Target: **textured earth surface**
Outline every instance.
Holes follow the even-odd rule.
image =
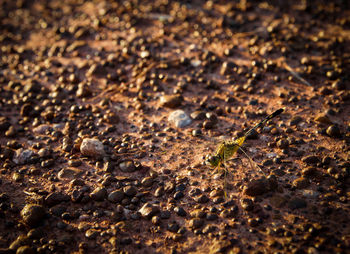
[[[167,1],[84,1],[78,0],[56,1],[8,1],[0,3],[0,253],[348,253],[350,246],[350,164],[349,160],[350,128],[350,4],[346,1],[251,1]],[[228,174],[205,165],[205,155],[214,153],[220,140],[238,137],[278,108],[285,108],[283,113],[249,136],[243,147],[252,162],[240,151],[226,164]]]

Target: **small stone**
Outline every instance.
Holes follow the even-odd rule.
[[[177,200],[179,200],[184,197],[184,195],[182,191],[177,191],[174,195],[174,199]]]
[[[216,197],[220,197],[224,196],[224,191],[220,189],[219,190],[217,189],[214,190],[210,192],[210,197],[212,198]]]
[[[168,121],[172,124],[173,124],[178,128],[183,128],[189,125],[192,121],[188,115],[182,110],[176,110],[169,114]]]
[[[203,204],[208,202],[209,200],[209,198],[204,194],[202,194],[196,198],[195,199],[196,202],[199,203]]]
[[[14,182],[18,182],[22,181],[24,177],[23,176],[22,174],[15,172],[14,174],[13,172],[12,179]]]
[[[174,210],[174,212],[178,215],[183,217],[187,215],[186,211],[181,207],[175,207]]]
[[[286,139],[281,139],[277,141],[277,147],[279,147],[281,149],[285,149],[289,147],[289,141]]]
[[[161,218],[158,216],[153,216],[151,222],[152,220],[152,224],[156,225],[160,225],[161,223]]]
[[[286,204],[288,200],[284,197],[280,195],[274,195],[274,196],[270,198],[270,204],[275,207],[277,208],[281,208]]]
[[[318,170],[316,168],[312,167],[308,167],[304,169],[303,169],[301,173],[303,175],[301,176],[308,177],[314,177],[318,174]]]
[[[326,131],[327,135],[329,135],[331,137],[339,137],[341,136],[341,132],[339,127],[336,125],[332,125],[328,127]]]
[[[172,108],[176,108],[180,106],[183,100],[183,97],[180,95],[165,95],[161,97],[160,98],[160,106],[165,107]]]
[[[157,197],[160,197],[164,195],[164,187],[160,186],[162,187],[159,187],[155,190],[155,194],[153,194]]]
[[[203,128],[207,130],[212,129],[215,127],[215,122],[209,120],[205,120],[207,121],[204,121],[202,127],[203,125]]]
[[[9,250],[15,251],[22,246],[24,246],[30,243],[30,241],[27,236],[23,235],[19,235],[11,244],[10,243]],[[3,252],[6,253],[14,253],[10,251],[8,252]]]
[[[85,232],[85,236],[89,239],[94,239],[99,235],[99,231],[95,229],[89,229]]]
[[[142,179],[141,184],[145,187],[151,187],[153,184],[153,178],[151,177],[146,177]]]
[[[30,80],[29,83],[26,84],[23,89],[23,92],[26,94],[30,92],[33,93],[38,93],[40,92],[42,87],[39,82],[34,80]]]
[[[96,201],[103,201],[107,195],[107,191],[104,187],[100,188],[102,187],[98,187],[91,193],[90,194],[91,199],[95,200]]]
[[[76,92],[76,96],[79,98],[83,98],[88,97],[92,95],[92,91],[90,89],[87,84],[81,83],[78,86],[78,88]]]
[[[298,116],[294,116],[290,121],[290,126],[293,126],[298,124],[303,120],[302,117]]]
[[[293,182],[293,186],[294,186],[298,189],[303,189],[307,187],[307,185],[308,187],[310,183],[309,182],[306,178],[301,177],[296,179]]]
[[[54,193],[50,193],[45,199],[45,204],[50,207],[53,206],[54,206],[62,202],[70,200],[69,196],[66,195],[59,192],[52,192]]]
[[[9,122],[8,118],[1,116],[0,117],[0,131],[7,131],[8,129],[11,125],[10,120]]]
[[[123,188],[124,194],[129,197],[134,197],[137,193],[137,188],[133,186],[127,186]]]
[[[109,112],[103,116],[103,118],[107,123],[114,124],[118,123],[120,120],[117,114],[113,112]]]
[[[102,142],[97,139],[85,138],[82,142],[80,148],[82,155],[89,156],[97,158],[99,158],[105,155],[104,147],[102,143]]]
[[[212,225],[208,224],[210,225],[206,225],[204,229],[203,228],[203,233],[206,234],[213,232],[219,229],[216,227],[218,226]]]
[[[17,150],[16,151],[16,152],[12,161],[18,165],[27,164],[33,155],[35,153],[31,150],[29,149],[25,149],[21,148]]]
[[[307,202],[304,199],[296,197],[294,198],[292,198],[288,203],[288,207],[293,210],[295,209],[299,209],[304,208],[307,206]]]
[[[193,229],[197,229],[203,226],[204,222],[202,219],[198,218],[195,218],[191,219],[189,223],[189,227]]]
[[[122,201],[124,197],[124,192],[121,191],[121,190],[117,190],[112,192],[108,195],[108,200],[113,203],[118,203]]]
[[[338,90],[346,90],[346,83],[344,81],[340,80],[337,80],[332,83],[332,88]]]
[[[241,201],[241,205],[243,209],[243,210],[250,211],[254,209],[254,205],[252,200],[250,199],[244,198],[246,199],[242,199]]]
[[[210,221],[218,219],[218,215],[214,213],[209,213],[206,215],[206,219],[208,220],[212,220]]]
[[[22,117],[29,116],[33,113],[34,109],[32,105],[28,103],[27,103],[23,105],[20,110],[20,114]]]
[[[268,192],[269,190],[269,184],[267,180],[265,179],[258,179],[250,181],[244,189],[244,193],[247,195],[255,197],[253,196],[256,196],[261,195]]]
[[[130,172],[134,172],[136,169],[136,168],[133,161],[129,160],[127,161],[121,162],[119,165],[120,170],[123,172],[130,173]]]
[[[44,235],[44,231],[40,228],[33,228],[35,229],[31,229],[27,234],[27,237],[31,239],[39,239],[43,237]]]
[[[23,246],[22,246],[17,249],[16,254],[35,254],[36,252],[33,248],[27,245]]]
[[[303,191],[302,195],[306,198],[313,198],[315,199],[319,197],[319,192],[312,190],[303,190]]]
[[[145,203],[142,208],[139,209],[140,214],[145,218],[150,219],[155,215],[159,213],[160,211],[159,206],[153,205],[149,203]]]
[[[192,119],[197,120],[204,120],[206,117],[206,113],[202,111],[194,111],[194,112],[190,114],[192,115],[190,115]]]
[[[320,114],[316,116],[314,120],[317,122],[324,124],[332,124],[332,122],[326,114]]]
[[[46,212],[44,207],[40,205],[32,204],[27,204],[21,211],[21,216],[25,224],[29,226],[30,227],[35,227],[40,225],[44,220],[46,216]]]
[[[94,75],[97,76],[103,76],[107,75],[107,71],[105,67],[100,64],[93,64],[89,69],[86,74],[88,76]]]
[[[44,124],[42,124],[38,126],[33,129],[33,132],[38,135],[43,135],[51,128],[50,125]]]
[[[172,222],[168,223],[167,227],[168,231],[172,232],[174,233],[178,231],[180,227],[179,226],[176,222]]]
[[[63,180],[67,179],[70,180],[74,179],[82,175],[83,171],[79,169],[75,168],[64,168],[60,170],[58,174],[58,179]]]
[[[165,210],[166,211],[161,211],[160,214],[160,218],[163,219],[169,219],[171,217],[171,213],[169,211]]]
[[[302,160],[304,163],[311,164],[317,164],[320,160],[318,159],[320,158],[314,155],[308,155],[310,156],[303,157]]]

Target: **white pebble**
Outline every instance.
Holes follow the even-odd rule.
[[[176,127],[181,128],[182,128],[190,124],[191,124],[192,121],[190,117],[182,110],[176,110],[169,114],[168,121],[175,125]]]
[[[104,156],[105,153],[103,144],[102,143],[102,142],[97,139],[85,138],[82,142],[80,148],[81,153],[86,156],[96,157],[100,157]]]

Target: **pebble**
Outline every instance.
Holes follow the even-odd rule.
[[[69,196],[66,195],[59,192],[55,192],[48,194],[44,201],[46,205],[50,207],[58,204],[65,201],[69,201],[70,200]]]
[[[324,124],[332,124],[332,122],[326,114],[320,114],[316,116],[314,120],[317,122]]]
[[[336,138],[341,136],[341,132],[339,127],[336,125],[333,125],[329,126],[326,130],[327,135],[331,136],[329,137],[334,137]]]
[[[24,223],[30,227],[34,227],[38,226],[43,223],[46,216],[46,211],[44,207],[40,205],[32,204],[27,204],[21,211],[20,213]]]
[[[314,177],[318,174],[318,170],[314,167],[306,167],[308,168],[304,168],[301,173],[303,175],[301,176],[308,177]]]
[[[289,208],[293,210],[295,209],[299,209],[304,208],[307,206],[307,202],[303,199],[301,198],[295,197],[290,200],[289,199],[288,206]]]
[[[91,200],[92,199],[96,201],[102,201],[106,198],[107,194],[107,192],[106,188],[102,187],[97,187],[94,191],[90,193]]]
[[[34,154],[35,153],[32,150],[28,149],[19,148],[21,149],[17,149],[13,158],[13,162],[18,165],[20,165],[28,163],[30,159],[31,159]]]
[[[318,198],[319,196],[319,192],[312,190],[303,190],[302,195],[306,198]]]
[[[179,191],[175,193],[173,197],[174,197],[175,200],[178,200],[184,197],[184,195],[182,191]]]
[[[77,168],[62,168],[58,173],[58,179],[62,180],[69,179],[67,180],[72,180],[82,175],[83,171]]]
[[[82,141],[80,148],[82,155],[97,158],[103,157],[105,154],[104,147],[101,141],[97,140],[99,139],[84,138]]]
[[[33,248],[27,245],[23,246],[22,246],[17,249],[16,254],[35,254],[36,252]]]
[[[99,235],[99,231],[95,229],[89,229],[85,232],[85,236],[89,239],[94,239]]]
[[[281,140],[277,141],[277,147],[279,147],[281,149],[285,149],[289,147],[289,141],[286,139],[279,139]]]
[[[119,165],[120,170],[123,172],[130,173],[135,171],[136,169],[136,168],[133,161],[129,160],[127,161],[121,162]]]
[[[169,219],[171,217],[171,213],[169,211],[165,210],[166,211],[161,211],[160,214],[160,218],[163,219]]]
[[[7,131],[8,129],[11,125],[10,121],[5,117],[4,116],[0,116],[0,131]]]
[[[145,203],[139,210],[139,212],[144,218],[151,219],[152,217],[160,212],[159,206],[150,204],[151,203]]]
[[[302,117],[298,116],[294,116],[290,121],[290,126],[294,126],[298,124],[303,120]]]
[[[298,189],[304,189],[309,186],[310,183],[309,180],[303,177],[302,177],[295,179],[293,182],[293,186],[294,186]]]
[[[15,251],[22,246],[24,246],[30,243],[30,241],[27,236],[23,235],[20,235],[10,244],[9,249],[10,251],[8,252],[3,252],[6,253],[14,253],[12,252],[11,251]]]
[[[174,210],[174,212],[178,215],[182,217],[184,217],[188,214],[187,213],[182,207],[175,207]]]
[[[192,219],[191,219],[189,223],[189,227],[193,229],[197,229],[203,226],[204,222],[205,221],[199,218],[194,218]]]
[[[51,129],[51,126],[46,124],[42,124],[38,126],[33,129],[34,134],[40,135],[44,135],[47,131]]]
[[[195,111],[190,114],[192,115],[190,115],[192,119],[197,120],[204,120],[206,117],[206,113],[203,111]]]
[[[179,226],[176,222],[172,222],[168,223],[167,227],[168,231],[172,232],[174,233],[178,231],[180,227]]]
[[[127,186],[123,188],[124,194],[129,197],[134,197],[137,193],[137,188],[133,186]]]
[[[195,198],[195,200],[198,204],[199,203],[203,204],[208,202],[209,200],[210,199],[206,196],[208,195],[202,194],[201,195]]]
[[[250,211],[254,209],[254,204],[252,200],[250,199],[245,198],[241,200],[241,205],[243,209],[243,210]]]
[[[191,124],[192,122],[191,118],[182,110],[174,110],[176,111],[171,112],[168,118],[168,121],[176,127],[179,128],[183,128]]]
[[[270,198],[270,204],[275,207],[277,208],[281,208],[286,204],[288,200],[284,197],[280,195],[275,195]]]
[[[158,216],[153,216],[151,222],[152,220],[152,224],[156,225],[160,225],[161,223],[161,218]]]
[[[344,81],[340,80],[337,80],[332,83],[332,88],[338,90],[346,90],[346,83]]]
[[[24,178],[22,174],[15,172],[14,172],[12,176],[12,180],[15,182],[19,182],[23,180]]]
[[[269,190],[269,184],[267,180],[265,179],[257,179],[251,181],[246,185],[244,189],[244,193],[249,196],[258,196],[268,192]]]
[[[76,92],[76,96],[79,98],[83,98],[88,97],[92,95],[92,92],[88,85],[83,83],[79,83],[78,88]]]
[[[183,97],[180,95],[162,95],[164,96],[160,97],[160,106],[165,107],[172,108],[172,109],[176,108],[180,106],[183,100]]]
[[[121,191],[121,190],[117,190],[112,192],[108,195],[108,200],[113,203],[119,203],[123,200],[124,196],[124,192]]]
[[[141,184],[145,187],[151,187],[153,184],[153,178],[151,177],[146,177],[142,179]]]
[[[304,162],[307,164],[317,164],[320,160],[318,156],[312,155],[308,155],[310,156],[303,157],[302,160]]]

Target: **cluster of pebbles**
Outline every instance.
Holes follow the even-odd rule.
[[[350,94],[349,89],[350,49],[350,7],[348,1],[169,1],[165,0],[153,1],[130,0],[122,1],[18,1],[1,1],[0,20],[0,253],[249,253],[347,253],[350,248],[350,154]],[[272,112],[284,106],[286,111],[262,129],[250,135],[245,146],[246,151],[263,170],[249,164],[242,153],[236,156],[243,159],[227,162],[228,175],[225,189],[223,172],[214,170],[203,164],[203,157],[216,149],[212,137],[225,136],[229,138],[239,135]]]

